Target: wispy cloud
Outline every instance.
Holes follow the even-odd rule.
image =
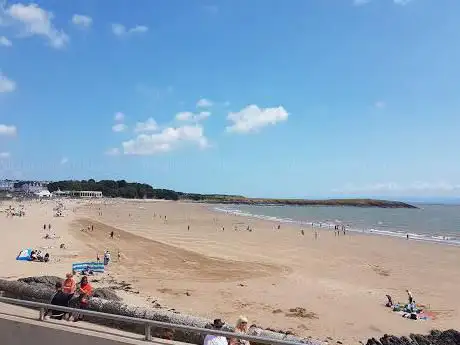
[[[287,120],[289,115],[287,111],[282,106],[271,108],[260,108],[256,105],[250,105],[237,112],[230,112],[226,118],[232,123],[225,129],[229,132],[244,133],[255,132],[264,127],[270,125],[274,125],[280,122],[283,122]]]
[[[115,132],[122,132],[126,130],[127,128],[127,126],[126,125],[122,123],[119,123],[112,126],[112,131]]]
[[[0,46],[9,47],[13,46],[12,45],[12,43],[7,37],[3,36],[0,36]]]
[[[8,136],[14,136],[17,134],[17,130],[16,126],[12,125],[10,125],[0,124],[0,137],[1,135]]]
[[[148,31],[148,27],[143,25],[137,25],[131,28],[126,28],[123,24],[115,23],[113,24],[112,25],[112,33],[118,37],[122,37],[131,34],[141,33],[145,33]]]
[[[156,121],[152,118],[150,117],[144,122],[137,122],[135,128],[135,132],[139,133],[144,132],[154,132],[158,130],[158,125]]]
[[[62,157],[60,163],[62,165],[63,165],[67,164],[69,160],[68,159],[67,157]]]
[[[16,82],[12,80],[7,77],[0,71],[0,93],[6,93],[15,91],[16,87]]]
[[[91,26],[93,22],[93,19],[89,16],[78,14],[74,14],[72,18],[72,22],[73,24],[78,26],[87,28]]]
[[[53,23],[54,15],[53,13],[45,10],[33,3],[26,5],[19,3],[17,3],[1,9],[3,16],[3,21],[6,25],[18,28],[23,37],[38,36],[45,38],[53,48],[63,48],[69,41],[69,36],[61,29],[56,28]]]
[[[381,101],[376,101],[374,105],[374,107],[378,109],[382,109],[386,107],[386,103],[385,102],[380,100]]]
[[[112,148],[108,149],[105,153],[107,155],[111,156],[115,156],[120,154],[120,150],[117,148]]]
[[[10,158],[11,154],[8,152],[0,152],[0,160],[2,159],[6,159]]]
[[[207,118],[211,115],[211,112],[207,111],[201,111],[203,112],[195,113],[197,114],[190,112],[180,112],[176,114],[176,120],[181,121],[199,122]]]
[[[114,116],[114,121],[119,122],[123,122],[125,118],[125,114],[122,112],[116,112]]]
[[[196,106],[200,108],[208,108],[212,106],[213,106],[213,102],[210,100],[205,98],[201,98],[197,103]]]

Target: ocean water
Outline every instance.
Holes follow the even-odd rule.
[[[300,226],[305,225],[334,230],[334,225],[345,225],[347,230],[372,234],[405,238],[409,233],[410,239],[455,245],[460,245],[460,205],[441,205],[415,204],[419,209],[396,209],[374,208],[344,207],[309,206],[260,206],[238,205],[219,205],[213,209],[217,211],[269,220],[277,222],[296,223]]]

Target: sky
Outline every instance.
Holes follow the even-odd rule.
[[[377,196],[460,197],[460,2],[456,0],[187,0],[101,0],[14,2],[0,1],[0,178],[59,180],[64,179],[125,179],[186,192],[239,194],[261,197],[323,197]]]

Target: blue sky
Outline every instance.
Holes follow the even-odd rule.
[[[374,195],[393,196],[460,196],[460,63],[460,2],[456,0],[357,0],[197,0],[81,1],[42,0],[34,3],[3,1],[0,19],[0,177],[31,179],[125,179],[183,191],[245,194],[249,196],[300,197]]]

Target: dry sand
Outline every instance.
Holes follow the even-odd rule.
[[[0,227],[3,237],[0,259],[0,277],[12,279],[28,275],[51,274],[63,274],[70,270],[72,262],[91,259],[109,248],[113,259],[105,275],[114,280],[131,282],[135,291],[141,293],[123,294],[129,302],[147,305],[153,300],[182,312],[213,318],[220,317],[232,324],[241,313],[260,326],[288,330],[300,335],[323,339],[330,337],[348,344],[386,333],[405,335],[414,332],[426,332],[434,328],[458,328],[460,324],[460,298],[458,294],[460,283],[460,248],[370,235],[350,234],[338,237],[326,230],[319,231],[319,238],[315,240],[312,229],[305,228],[305,236],[301,235],[299,227],[282,224],[279,231],[276,223],[212,212],[210,206],[190,203],[128,201],[114,201],[82,203],[76,208],[75,202],[68,201],[66,217],[54,219],[52,209],[56,202],[39,203],[33,202],[26,203],[26,217],[10,219],[0,214]],[[412,291],[417,302],[427,305],[437,315],[434,320],[422,321],[407,320],[385,308],[385,294],[391,294],[395,301],[406,301],[406,287]],[[49,251],[52,257],[51,264],[15,262],[14,258],[22,247],[54,246]],[[52,231],[62,238],[54,240],[44,240],[43,223],[52,223]],[[92,223],[94,231],[80,231]],[[69,249],[59,249],[59,243],[65,243]],[[115,239],[109,239],[109,232],[115,231]],[[305,308],[300,312],[289,312],[294,308]],[[116,258],[119,250],[122,259]]]

